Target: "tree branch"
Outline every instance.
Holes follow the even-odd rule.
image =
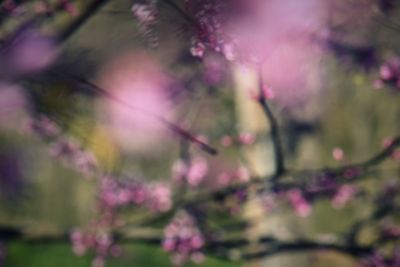
[[[218,150],[213,147],[200,140],[187,131],[182,128],[174,123],[168,120],[164,117],[162,115],[156,114],[148,110],[144,109],[140,107],[133,106],[124,100],[116,97],[105,89],[102,88],[95,84],[80,77],[63,73],[56,72],[52,71],[55,75],[62,76],[73,82],[78,85],[83,86],[98,94],[118,103],[130,109],[135,112],[141,112],[147,116],[154,119],[158,121],[164,125],[172,132],[186,140],[194,144],[202,150],[212,155],[218,154]]]
[[[285,173],[286,169],[285,168],[283,149],[280,133],[279,126],[277,120],[271,110],[267,102],[266,96],[264,90],[264,85],[261,72],[261,68],[260,66],[258,75],[259,81],[259,94],[258,101],[264,112],[270,124],[271,128],[271,137],[273,145],[274,156],[275,164],[275,174],[272,178],[275,180],[280,176]]]
[[[365,256],[373,253],[373,246],[344,245],[337,243],[321,242],[309,240],[304,240],[282,241],[270,236],[266,236],[259,238],[256,242],[241,238],[222,240],[210,240],[206,242],[203,250],[207,252],[207,255],[214,256],[223,256],[227,259],[230,259],[227,252],[231,249],[242,249],[240,251],[256,244],[265,246],[265,248],[255,252],[241,252],[240,260],[249,261],[289,252],[299,252],[329,250],[349,255],[356,258]],[[17,228],[4,227],[0,227],[0,235],[5,241],[20,240],[32,244],[41,244],[70,243],[69,232],[54,234],[43,234],[29,235]],[[113,232],[114,241],[119,244],[126,244],[137,243],[155,245],[160,245],[162,242],[162,237],[157,234],[141,234],[138,230],[136,234],[129,234],[121,232]],[[3,237],[8,236],[8,238]]]

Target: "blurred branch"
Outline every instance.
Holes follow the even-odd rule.
[[[271,236],[264,236],[255,241],[251,241],[241,238],[222,240],[211,240],[207,241],[203,249],[211,256],[222,256],[229,260],[229,249],[245,249],[257,245],[262,245],[266,248],[255,252],[245,252],[245,250],[241,250],[239,259],[247,261],[264,258],[278,254],[293,252],[316,251],[327,250],[334,251],[355,257],[359,257],[371,254],[373,250],[372,246],[346,245],[328,242],[321,242],[309,240],[304,240],[282,241]],[[69,232],[54,234],[50,233],[34,234],[28,234],[17,228],[0,227],[0,235],[6,241],[20,240],[32,244],[42,244],[65,243],[70,243]],[[142,243],[140,244],[160,245],[162,242],[162,237],[157,233],[141,233],[141,231],[136,231],[136,233],[113,232],[114,242],[119,244]]]
[[[78,85],[83,86],[109,99],[127,107],[135,112],[141,112],[150,117],[157,120],[161,123],[165,125],[170,131],[176,134],[182,138],[194,144],[201,149],[206,152],[212,155],[216,155],[218,152],[216,149],[202,141],[197,138],[190,133],[174,123],[168,120],[162,116],[151,112],[142,108],[133,106],[127,102],[114,96],[106,90],[91,82],[83,78],[74,75],[64,74],[66,73],[53,72],[55,75],[62,76],[73,82]]]
[[[265,177],[254,177],[247,182],[243,183],[234,184],[217,190],[199,193],[188,197],[184,197],[174,204],[170,212],[164,214],[153,216],[146,218],[135,225],[147,225],[159,222],[167,218],[172,215],[174,211],[188,206],[199,205],[209,202],[219,202],[241,190],[245,190],[253,186],[259,186],[256,191],[260,193],[279,191],[287,191],[296,188],[304,188],[304,182],[308,183],[310,175],[315,175],[319,174],[332,173],[336,175],[340,178],[344,171],[348,169],[357,168],[363,169],[363,172],[353,177],[352,179],[344,178],[347,183],[353,183],[359,181],[360,177],[364,177],[365,171],[381,163],[390,156],[395,149],[400,146],[400,136],[394,139],[391,145],[370,158],[359,163],[346,165],[334,168],[327,168],[312,170],[296,170],[298,171],[287,170],[288,174],[296,178],[295,181],[286,181],[276,178],[286,178],[283,176],[277,176],[273,175]],[[306,174],[305,181],[300,180],[295,177]],[[325,194],[320,195],[325,196]]]
[[[274,156],[275,164],[275,174],[272,178],[275,180],[280,176],[286,172],[285,167],[283,149],[282,144],[279,127],[277,120],[271,110],[267,102],[266,96],[264,90],[264,84],[262,79],[261,68],[260,66],[259,73],[259,94],[258,101],[262,108],[270,124],[271,130],[271,137],[273,145]]]
[[[336,244],[330,243],[326,243],[304,240],[293,242],[283,242],[275,243],[274,245],[267,249],[252,253],[247,253],[242,255],[242,259],[247,261],[254,260],[267,257],[278,254],[291,252],[318,251],[326,251],[326,250],[339,252],[353,257],[362,257],[368,255],[372,253],[372,247],[350,246]]]
[[[400,146],[400,136],[396,136],[389,146],[385,148],[381,151],[367,159],[363,161],[356,163],[344,165],[337,167],[326,167],[321,169],[309,170],[295,170],[291,171],[292,176],[293,175],[305,173],[307,174],[312,173],[316,174],[319,173],[330,173],[338,175],[342,174],[345,170],[352,169],[356,169],[367,170],[375,166],[380,164],[391,156],[394,151]]]

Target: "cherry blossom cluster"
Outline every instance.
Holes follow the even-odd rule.
[[[205,239],[204,237],[198,228],[194,219],[194,218],[185,212],[179,212],[172,220],[167,226],[164,230],[164,236],[162,245],[164,249],[168,252],[172,253],[172,262],[176,265],[181,265],[187,261],[190,260],[196,263],[201,262],[204,258],[202,250],[205,244]]]
[[[187,184],[191,187],[196,187],[200,185],[204,180],[208,173],[209,169],[207,160],[203,157],[196,157],[189,161],[191,162],[186,162],[182,159],[175,161],[172,167],[172,177],[173,181],[179,184]]]
[[[31,120],[28,126],[30,130],[46,140],[49,144],[49,151],[51,156],[56,159],[64,165],[71,167],[87,176],[92,175],[96,172],[98,166],[95,156],[91,152],[84,149],[79,143],[79,142],[70,137],[61,136],[61,128],[46,116],[39,116],[39,117]]]
[[[113,210],[124,207],[133,206],[143,207],[153,212],[167,212],[172,206],[172,197],[170,188],[167,184],[161,183],[151,183],[147,184],[136,180],[130,179],[119,180],[110,176],[104,176],[100,182],[99,195],[100,201],[102,206]]]
[[[265,192],[259,197],[263,204],[265,212],[270,212],[275,210],[279,201],[287,201],[293,209],[294,213],[300,217],[307,217],[312,213],[313,207],[313,203],[320,197],[327,197],[330,201],[331,206],[335,209],[340,209],[350,202],[357,196],[360,191],[359,187],[354,184],[340,182],[339,177],[342,177],[347,180],[351,180],[361,174],[361,170],[353,168],[349,168],[344,170],[342,174],[337,174],[325,172],[308,179],[305,185],[288,189],[283,189],[276,192]]]
[[[228,35],[225,30],[226,24],[227,23],[228,9],[229,5],[227,5],[226,1],[210,0],[185,0],[185,8],[194,20],[192,21],[195,33],[192,39],[192,45],[190,50],[193,56],[203,58],[207,50],[214,51],[222,54],[229,60],[234,60],[234,48],[229,36]]]
[[[120,256],[122,252],[121,247],[115,244],[114,240],[107,228],[109,223],[104,224],[105,220],[105,215],[101,215],[103,216],[103,221],[93,222],[85,231],[79,230],[74,230],[70,235],[71,242],[73,251],[77,256],[81,256],[85,255],[89,251],[93,251],[95,255],[92,261],[92,267],[103,267],[107,258],[111,256],[116,257]]]

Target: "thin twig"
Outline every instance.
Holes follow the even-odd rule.
[[[344,165],[337,167],[327,167],[319,169],[309,170],[292,170],[290,173],[293,175],[303,174],[316,173],[325,173],[340,174],[344,171],[350,169],[356,169],[367,170],[375,166],[380,164],[391,156],[394,151],[400,146],[400,136],[396,136],[393,140],[390,145],[371,157],[363,161],[356,163]]]

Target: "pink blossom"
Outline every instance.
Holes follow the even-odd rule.
[[[204,237],[197,227],[196,223],[193,218],[188,214],[184,212],[180,212],[171,221],[164,230],[163,249],[172,254],[172,263],[175,265],[181,265],[188,260],[192,260],[192,261],[197,263],[202,261],[204,257],[201,251],[205,243]]]
[[[393,86],[397,89],[399,89],[400,87],[400,58],[396,57],[394,57],[389,59],[384,63],[382,64],[379,70],[379,79],[374,82],[374,85],[378,83],[378,88],[382,88],[384,84],[388,84]]]
[[[195,57],[202,58],[204,56],[205,52],[205,48],[204,44],[203,44],[199,42],[195,42],[197,43],[193,44],[191,49],[190,50],[191,54]]]
[[[178,160],[173,164],[172,169],[172,179],[179,183],[186,183],[192,187],[197,187],[202,183],[208,172],[208,163],[206,159],[202,157],[195,157],[188,163],[186,163],[182,160]]]
[[[263,91],[264,97],[268,100],[274,99],[275,97],[274,91],[273,91],[271,87],[264,85],[263,87]]]
[[[171,190],[169,186],[165,184],[159,183],[150,186],[149,191],[149,196],[147,202],[148,207],[153,211],[158,212],[165,212],[169,210],[172,206],[172,201]]]
[[[251,133],[241,133],[239,136],[239,140],[240,144],[245,145],[250,145],[254,143],[256,139],[255,135]]]
[[[250,180],[251,176],[249,169],[244,166],[240,166],[236,171],[236,176],[238,181],[242,183],[247,182]]]
[[[188,184],[195,187],[199,185],[203,180],[207,174],[208,172],[208,164],[206,160],[201,157],[197,157],[192,160],[187,174],[187,178]]]
[[[392,78],[393,78],[394,73],[393,72],[391,68],[387,65],[382,65],[380,69],[380,77],[384,80],[388,80]]]
[[[301,217],[306,217],[310,215],[312,211],[312,207],[309,202],[305,199],[301,190],[297,189],[292,189],[287,193],[290,202],[297,215]]]
[[[337,147],[332,150],[332,154],[333,158],[337,161],[342,161],[344,158],[344,153],[343,149],[342,149],[338,147]]]
[[[340,186],[331,200],[331,203],[333,207],[337,209],[341,208],[353,198],[357,192],[358,191],[356,187],[351,185],[344,185]]]

